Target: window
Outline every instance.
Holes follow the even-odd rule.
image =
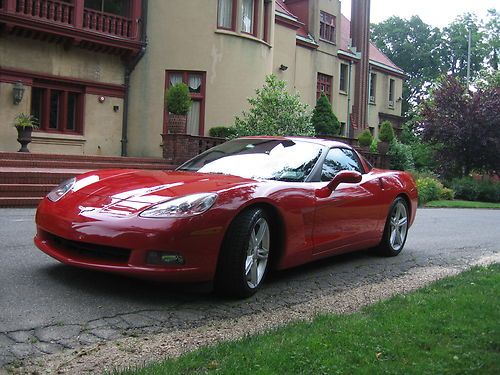
[[[218,28],[226,29],[230,30],[234,30],[234,20],[236,8],[235,5],[235,0],[218,0],[218,7],[217,24]]]
[[[330,42],[335,43],[336,39],[335,30],[335,25],[336,17],[326,12],[320,11],[320,39]]]
[[[340,79],[339,90],[343,92],[347,92],[348,88],[348,70],[349,68],[347,64],[340,63]]]
[[[369,99],[369,103],[375,104],[376,94],[376,74],[374,73],[370,73],[370,86]]]
[[[263,40],[268,43],[270,42],[270,28],[271,18],[270,16],[272,12],[272,2],[268,0],[264,0],[264,25],[263,36]]]
[[[388,106],[391,108],[395,107],[394,106],[395,86],[395,80],[393,79],[389,79],[389,99]]]
[[[257,0],[242,0],[241,26],[241,31],[250,34],[255,35],[257,31]]]
[[[31,114],[39,120],[40,126],[40,130],[45,131],[68,133],[83,133],[83,90],[77,88],[71,89],[61,86],[34,83],[32,88],[31,105]]]
[[[363,169],[359,160],[356,154],[352,150],[343,148],[334,148],[329,151],[324,161],[321,176],[321,181],[331,181],[339,171],[346,170],[356,171],[363,174]]]
[[[178,71],[167,71],[166,76],[167,81],[166,88],[168,88],[178,83],[184,83],[188,86],[192,103],[191,107],[187,115],[187,134],[196,135],[202,135],[204,131],[205,83],[205,72],[190,72]],[[164,132],[168,133],[168,111],[166,110],[164,114]]]
[[[103,12],[119,15],[125,17],[127,17],[129,14],[130,5],[128,0],[84,0],[84,7],[87,8]]]
[[[317,82],[317,100],[321,95],[323,92],[327,97],[330,102],[331,102],[331,92],[332,76],[326,75],[327,74],[318,73]]]

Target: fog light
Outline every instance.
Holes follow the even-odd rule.
[[[179,254],[170,252],[154,251],[150,251],[147,255],[146,261],[148,264],[159,265],[183,265],[184,261],[183,257]]]

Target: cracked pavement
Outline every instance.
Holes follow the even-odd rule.
[[[499,251],[500,234],[498,230],[500,219],[500,210],[421,209],[412,228],[404,251],[396,258],[379,258],[367,252],[343,255],[293,269],[272,274],[258,294],[250,299],[240,301],[226,300],[211,294],[209,285],[172,285],[149,282],[72,268],[58,263],[35,248],[31,241],[35,230],[33,222],[34,209],[0,209],[0,255],[2,259],[0,277],[0,368],[9,364],[15,366],[33,358],[112,340],[194,329],[219,322],[265,313],[271,314],[278,309],[299,307],[323,297],[394,279],[423,268],[444,267],[461,269],[485,256],[497,255]]]

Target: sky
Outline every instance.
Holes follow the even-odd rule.
[[[433,26],[442,28],[452,22],[457,16],[467,12],[476,14],[480,19],[485,18],[488,9],[494,8],[500,11],[500,0],[371,0],[371,23],[378,23],[394,15],[404,18],[409,18],[413,15],[418,15],[424,22]],[[351,0],[341,0],[342,13],[350,19],[351,8],[350,10]]]

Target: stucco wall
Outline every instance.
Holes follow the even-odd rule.
[[[75,48],[65,50],[63,46],[37,40],[7,36],[0,39],[0,67],[7,69],[18,70],[34,73],[80,80],[116,84],[123,84],[124,67],[119,57],[108,54],[93,52]],[[104,103],[98,103],[98,96],[86,94],[84,102],[84,133],[80,135],[53,133],[39,131],[33,132],[33,141],[28,148],[33,152],[73,154],[86,154],[119,156],[121,151],[121,131],[123,111],[123,99],[106,96]],[[12,126],[15,116],[20,113],[30,113],[31,93],[31,86],[25,86],[25,92],[22,102],[18,105],[14,105],[12,101],[12,84],[0,81],[0,151],[16,151],[20,147],[16,141],[16,131]],[[118,111],[113,110],[113,106],[118,106]]]
[[[148,20],[148,45],[147,52],[134,71],[131,81],[129,124],[129,153],[134,155],[149,156],[161,156],[161,134],[163,130],[163,118],[165,75],[166,70],[199,71],[206,72],[205,113],[205,135],[211,127],[222,125],[228,126],[233,124],[234,116],[248,108],[247,98],[254,95],[256,88],[262,86],[266,75],[272,72],[273,52],[270,46],[252,37],[217,29],[217,0],[173,0],[166,2],[157,2],[149,7]],[[274,26],[271,22],[271,39],[274,33]],[[263,6],[260,9],[262,21]]]

